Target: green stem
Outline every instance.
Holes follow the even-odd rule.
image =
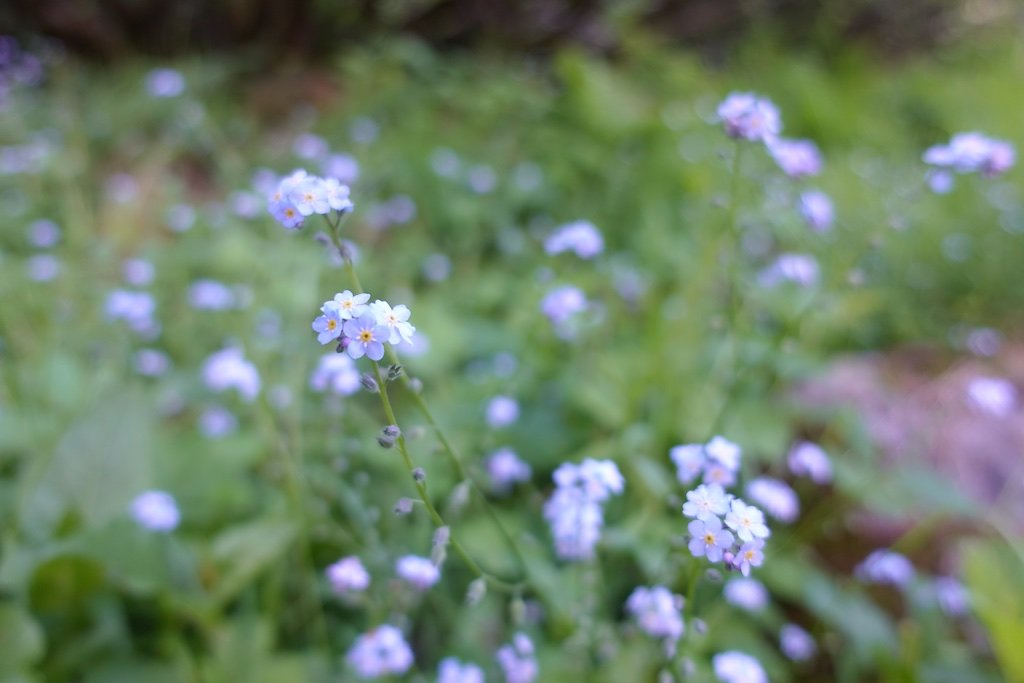
[[[400,378],[416,406],[430,426],[439,442],[446,457],[460,480],[468,481],[472,489],[483,504],[484,509],[515,557],[524,576],[528,574],[528,565],[516,541],[502,522],[496,511],[487,499],[483,488],[474,476],[470,474],[464,465],[462,459],[434,417],[422,395],[412,387],[408,373],[403,373]],[[340,216],[336,222],[328,221],[332,243],[343,260],[349,277],[357,295],[364,292],[353,261],[349,257],[340,240],[340,225],[345,216]],[[389,345],[387,351],[389,361],[397,366],[401,364],[397,352]],[[380,382],[383,394],[384,382]]]
[[[396,440],[396,445],[408,472],[412,478],[415,487],[434,524],[438,527],[448,527],[450,532],[449,543],[462,561],[475,576],[483,579],[496,588],[510,591],[519,589],[517,585],[502,580],[484,571],[479,565],[466,551],[456,538],[454,533],[435,507],[430,499],[425,483],[415,476],[415,466],[408,450],[404,434],[400,433]],[[373,363],[373,372],[378,385],[382,407],[389,424],[399,426],[389,398],[386,382],[377,363]]]

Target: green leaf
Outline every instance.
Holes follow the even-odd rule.
[[[44,636],[42,630],[27,612],[14,604],[0,604],[0,677],[0,681],[14,680],[13,676],[39,659],[44,652]]]
[[[72,514],[88,527],[97,527],[124,513],[135,496],[150,486],[150,434],[153,428],[152,412],[142,395],[136,392],[127,392],[116,397],[99,400],[96,408],[73,424],[61,439],[28,502],[22,516],[36,533],[48,531],[39,526],[48,526],[51,533]]]
[[[975,610],[988,631],[998,661],[1007,681],[1024,681],[1024,649],[1020,648],[1024,640],[1024,565],[1019,554],[1005,543],[993,541],[978,541],[969,544],[965,551],[965,578],[971,592]]]
[[[221,606],[235,597],[262,572],[285,554],[297,535],[297,527],[293,522],[277,519],[263,519],[245,525],[233,527],[222,533],[213,541],[212,551],[214,560],[220,570],[219,578],[213,590],[214,601]]]

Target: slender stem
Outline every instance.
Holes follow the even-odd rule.
[[[430,499],[425,483],[415,476],[415,466],[409,453],[404,435],[400,433],[396,440],[396,446],[413,481],[416,489],[433,522],[439,527],[445,526],[451,530],[451,526],[447,524]],[[483,578],[490,584],[498,588],[509,590],[516,588],[515,584],[501,580],[485,571],[478,564],[466,551],[455,537],[454,531],[450,531],[449,543],[463,562],[476,577]],[[387,384],[377,364],[373,362],[373,371],[379,387],[379,394],[384,412],[389,424],[399,426],[391,404],[387,389]]]
[[[524,575],[528,574],[528,565],[516,541],[501,520],[496,511],[487,499],[483,488],[474,476],[470,474],[464,465],[462,459],[434,417],[422,395],[413,388],[407,373],[403,373],[400,378],[417,407],[432,429],[452,467],[460,480],[468,481],[482,503],[485,510],[515,557]],[[343,214],[334,223],[327,217],[332,243],[343,260],[354,289],[357,294],[364,292],[354,264],[340,240],[340,226],[344,218]],[[400,359],[393,347],[387,346],[388,361],[400,366]],[[377,377],[383,392],[384,383]]]
[[[728,202],[725,239],[727,243],[725,250],[725,274],[727,297],[726,307],[727,323],[724,333],[726,343],[722,344],[720,354],[714,365],[718,366],[720,361],[725,359],[727,351],[731,349],[731,360],[729,364],[725,396],[712,422],[709,432],[712,436],[720,430],[728,409],[736,397],[736,390],[739,384],[739,371],[740,361],[738,323],[742,302],[739,292],[740,269],[742,244],[737,217],[738,211],[743,145],[742,141],[737,141],[732,160],[730,189]]]
[[[528,566],[515,540],[502,522],[495,509],[487,499],[482,487],[475,477],[467,471],[461,458],[435,419],[426,402],[418,391],[413,390],[407,375],[403,373],[402,380],[417,407],[432,429],[453,469],[461,480],[468,481],[482,503],[486,512],[513,553],[524,574],[528,571]],[[397,354],[392,348],[388,348],[389,359],[399,365],[399,359]]]

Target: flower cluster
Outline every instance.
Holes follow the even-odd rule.
[[[951,170],[960,173],[978,173],[986,177],[994,177],[1006,172],[1015,164],[1016,153],[1013,145],[1006,141],[994,139],[977,132],[965,132],[954,135],[948,144],[931,146],[922,156],[925,163],[938,168]]]
[[[792,283],[800,287],[811,287],[817,284],[820,276],[820,270],[817,260],[809,254],[791,253],[784,253],[777,256],[776,260],[759,274],[758,281],[762,286],[770,288],[775,287],[787,282]]]
[[[404,304],[393,307],[386,301],[378,300],[368,304],[370,294],[354,294],[347,289],[323,304],[320,310],[322,314],[313,321],[312,328],[318,335],[318,342],[325,344],[338,340],[340,350],[345,350],[353,360],[365,356],[376,362],[384,357],[384,344],[411,343],[416,328],[409,323],[410,311]]]
[[[276,188],[268,197],[268,210],[275,219],[288,229],[296,229],[301,228],[305,219],[314,214],[325,215],[335,212],[342,214],[351,211],[354,205],[349,198],[349,188],[333,177],[323,178],[309,174],[305,171],[300,169],[281,179]]]
[[[485,679],[483,671],[480,667],[472,663],[462,663],[457,659],[452,657],[448,657],[440,661],[438,672],[437,683],[484,683]]]
[[[352,395],[360,390],[360,374],[354,362],[348,355],[334,353],[330,353],[322,356],[309,378],[309,385],[312,390],[318,392],[329,391],[334,394],[342,396]]]
[[[608,460],[600,461],[587,458],[580,464],[564,463],[553,474],[557,489],[544,506],[544,515],[550,524],[555,543],[556,552],[560,558],[568,560],[586,560],[592,558],[603,527],[603,502],[613,495],[620,494],[624,488],[624,479],[614,462]]]
[[[732,93],[720,104],[717,111],[718,119],[723,125],[728,136],[733,138],[761,142],[770,142],[777,138],[782,128],[781,118],[778,110],[770,100],[751,93]]]
[[[238,348],[229,347],[210,355],[203,364],[202,373],[203,379],[208,388],[218,393],[232,389],[236,389],[245,401],[252,402],[259,393],[261,385],[260,375],[255,365],[246,359],[242,350]]]
[[[345,658],[360,678],[369,679],[385,676],[403,674],[412,666],[414,659],[412,651],[398,628],[385,624],[359,636]]]
[[[683,635],[685,628],[681,611],[685,602],[682,597],[671,593],[665,586],[641,587],[636,588],[628,598],[626,604],[626,610],[634,619],[641,630],[650,635],[664,640],[667,646],[671,647]]]
[[[561,226],[545,240],[544,247],[546,252],[553,255],[567,251],[571,251],[581,258],[590,259],[600,254],[604,248],[603,236],[594,225],[588,221],[580,220]]]
[[[821,171],[823,163],[820,152],[814,142],[809,140],[796,140],[779,138],[768,142],[767,149],[780,168],[786,175],[795,178],[818,175]]]
[[[117,289],[108,294],[105,305],[105,315],[110,320],[121,320],[136,333],[148,339],[155,338],[159,333],[160,325],[155,316],[156,303],[152,295],[147,292]]]
[[[530,480],[532,472],[530,465],[519,458],[515,451],[509,448],[502,448],[488,455],[485,466],[491,482],[492,489],[499,494],[509,491],[516,484]]]
[[[705,484],[687,493],[687,501],[683,506],[683,515],[693,518],[687,527],[691,536],[689,548],[694,557],[705,557],[711,562],[724,561],[729,568],[738,570],[745,576],[749,574],[751,568],[759,566],[763,563],[764,540],[770,536],[770,531],[765,523],[762,511],[729,494],[718,484]]]
[[[761,510],[726,492],[724,487],[735,485],[743,451],[738,445],[720,436],[715,436],[706,444],[690,444],[673,447],[669,454],[677,468],[677,477],[682,484],[689,484],[699,475],[703,474],[704,483],[686,494],[687,501],[682,507],[683,515],[692,519],[687,526],[690,536],[689,548],[694,557],[705,557],[712,563],[724,561],[727,567],[738,570],[746,577],[752,568],[762,565],[764,541],[771,535]]]
[[[792,448],[787,457],[787,465],[792,474],[799,477],[807,477],[817,484],[822,485],[828,484],[832,479],[832,466],[827,454],[819,445],[809,442],[798,442]]]
[[[395,568],[397,575],[419,591],[425,591],[435,584],[440,578],[440,569],[431,559],[413,555],[407,555],[398,559]]]
[[[699,475],[703,475],[703,483],[712,483],[727,487],[735,484],[742,452],[739,446],[720,436],[715,436],[706,444],[688,444],[676,446],[670,449],[670,457],[677,469],[677,478],[682,485],[690,485]]]
[[[506,683],[532,683],[537,677],[539,673],[539,668],[535,657],[534,646],[529,637],[522,633],[517,633],[514,637],[512,643],[504,645],[498,649],[495,655],[498,663],[502,670],[505,677]]]
[[[371,579],[369,574],[358,557],[350,556],[341,559],[327,567],[325,574],[335,593],[342,595],[362,592],[369,586]]]

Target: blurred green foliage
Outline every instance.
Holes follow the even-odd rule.
[[[781,471],[781,458],[794,437],[813,432],[837,458],[834,489],[800,489],[807,516],[771,539],[779,548],[759,574],[776,598],[767,611],[751,617],[717,599],[718,586],[705,583],[695,597],[709,627],[691,655],[740,646],[761,659],[774,680],[995,681],[997,664],[928,601],[871,592],[848,575],[874,542],[847,522],[856,509],[891,517],[984,520],[985,512],[925,479],[912,463],[883,466],[854,421],[789,402],[785,389],[837,353],[921,341],[943,345],[957,325],[1018,327],[1024,296],[1018,281],[1024,213],[1017,173],[995,181],[963,177],[949,196],[926,191],[920,151],[961,129],[979,129],[1024,145],[1019,128],[1021,45],[1007,40],[888,68],[853,50],[833,60],[780,57],[764,42],[742,46],[722,71],[633,35],[613,63],[562,50],[550,65],[442,57],[415,41],[348,51],[325,73],[255,73],[228,61],[180,63],[188,85],[185,97],[159,100],[144,95],[144,64],[101,70],[70,61],[53,68],[43,88],[20,92],[0,118],[0,145],[42,140],[50,151],[39,172],[0,177],[3,202],[0,433],[0,681],[320,681],[337,673],[340,654],[367,625],[404,611],[424,673],[451,652],[483,662],[507,636],[508,606],[495,594],[468,611],[461,604],[469,574],[449,559],[443,585],[416,602],[359,609],[332,598],[321,570],[343,554],[359,553],[386,593],[395,554],[427,552],[431,528],[425,516],[394,517],[390,507],[410,490],[399,462],[373,442],[383,418],[362,394],[338,402],[307,390],[307,378],[321,352],[308,327],[319,303],[349,284],[310,233],[288,234],[262,213],[253,220],[234,214],[226,201],[261,165],[282,173],[304,163],[290,152],[295,134],[313,132],[360,162],[355,213],[344,232],[359,248],[362,281],[374,295],[409,303],[432,351],[409,363],[442,423],[475,469],[496,446],[510,445],[535,468],[532,486],[495,504],[522,544],[536,584],[530,596],[548,611],[539,651],[545,680],[651,680],[660,664],[658,648],[621,626],[621,603],[636,584],[661,581],[680,591],[685,552],[671,543],[684,533],[667,449],[721,431],[745,447],[745,475]],[[716,104],[734,89],[757,89],[780,105],[787,135],[813,138],[825,152],[826,170],[814,183],[834,197],[838,219],[832,233],[810,235],[793,206],[798,191],[759,149],[747,155],[739,219],[751,255],[740,280],[750,313],[738,338],[722,341],[721,265],[730,144],[711,122]],[[627,478],[627,496],[609,506],[601,576],[555,562],[538,508],[554,466],[583,456],[615,458]],[[144,344],[102,316],[104,296],[120,285],[120,263],[135,255],[156,265],[155,298],[172,370],[157,381],[133,373],[130,354]],[[287,387],[294,399],[283,407],[210,396],[197,371],[207,355],[234,341],[244,345],[268,387]],[[1012,681],[1014,624],[994,609],[1016,574],[996,569],[984,547],[968,559],[968,575],[1002,670]],[[537,309],[544,290],[567,281],[582,287],[604,310],[575,345],[558,340]],[[591,219],[604,233],[608,253],[594,264],[546,256],[539,242],[554,226],[578,218]],[[499,573],[513,561],[476,504],[464,508],[437,496],[467,546]],[[124,513],[132,497],[149,486],[173,492],[185,514],[180,533],[146,535]],[[36,217],[54,219],[62,228],[59,277],[45,284],[28,281],[25,226]],[[820,287],[763,291],[756,274],[785,250],[811,253],[822,266]],[[249,288],[251,306],[215,313],[191,310],[185,290],[199,276]],[[794,668],[779,655],[772,634],[790,619],[809,624],[824,650],[815,664]],[[484,401],[501,392],[519,397],[524,412],[516,428],[497,434],[482,423]],[[429,436],[411,440],[433,492],[448,492],[456,482]],[[195,420],[216,399],[236,413],[242,428],[221,440],[201,437]],[[417,212],[410,223],[380,230],[368,217],[396,194],[411,197]],[[196,224],[183,233],[167,229],[166,212],[180,202],[197,208]],[[127,203],[112,202],[107,185],[115,173],[132,174],[138,195]],[[724,342],[741,364],[735,397],[717,364]],[[426,278],[422,259],[437,252],[451,260],[449,279]],[[432,168],[440,149],[454,152],[460,172],[450,179]],[[423,426],[406,395],[395,406],[408,432]],[[594,633],[578,630],[581,606],[590,605]],[[517,358],[513,374],[495,371],[499,353]],[[495,177],[493,190],[472,189],[472,173]],[[266,333],[266,312],[277,315],[281,333]]]

